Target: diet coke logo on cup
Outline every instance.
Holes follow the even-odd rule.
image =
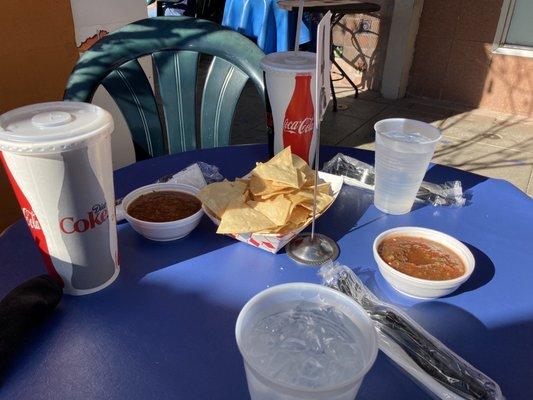
[[[79,219],[75,219],[74,217],[65,217],[60,220],[60,228],[63,233],[69,234],[78,233],[82,233],[95,228],[105,222],[108,218],[108,212],[106,202],[98,204],[95,204],[87,214],[86,216]]]
[[[41,230],[41,227],[39,222],[34,212],[26,208],[22,208],[23,215],[26,221],[28,226],[32,229]]]
[[[314,119],[310,117],[307,117],[302,120],[298,120],[292,121],[285,117],[284,126],[284,131],[289,133],[298,134],[303,134],[308,133],[313,131]]]

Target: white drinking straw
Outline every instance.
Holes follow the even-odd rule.
[[[297,23],[296,28],[296,33],[294,49],[297,53],[299,51],[300,39],[301,23],[302,25],[303,10],[304,0],[299,0],[298,11]]]

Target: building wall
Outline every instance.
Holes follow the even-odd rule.
[[[380,90],[384,62],[393,4],[393,0],[374,0],[373,2],[379,4],[382,10],[372,15],[356,14],[347,14],[333,30],[333,44],[339,48],[336,60],[358,86],[363,89]]]
[[[0,114],[17,107],[33,103],[61,99],[67,79],[78,57],[76,48],[69,0],[49,0],[31,1],[2,1],[2,13],[0,13],[0,25],[2,29],[2,39],[0,43]],[[0,167],[0,232],[19,217],[19,210],[3,169]]]
[[[533,58],[528,58],[493,54],[491,50],[501,10],[502,0],[425,0],[415,47],[415,52],[407,91],[408,95],[424,97],[475,107],[482,107],[501,112],[529,116],[533,116]]]

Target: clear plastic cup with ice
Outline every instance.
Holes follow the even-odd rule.
[[[263,291],[247,303],[239,315],[236,327],[236,339],[244,361],[248,385],[252,400],[285,400],[306,399],[353,400],[365,375],[374,362],[377,352],[377,339],[371,320],[358,304],[340,293],[319,285],[302,283],[280,285]]]
[[[374,204],[380,210],[389,214],[404,214],[410,211],[430,161],[434,153],[436,145],[442,136],[439,129],[425,122],[400,118],[380,120],[374,126],[376,134],[375,159],[375,181]]]

